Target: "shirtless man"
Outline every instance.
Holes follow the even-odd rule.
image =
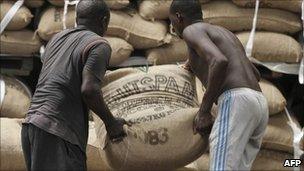
[[[170,10],[170,19],[177,35],[185,41],[188,47],[189,57],[187,64],[192,71],[200,80],[206,89],[200,109],[194,122],[194,130],[205,136],[209,135],[210,145],[210,170],[250,170],[252,164],[261,146],[262,138],[266,128],[268,120],[268,109],[267,102],[261,91],[258,82],[260,78],[259,72],[251,63],[246,56],[243,46],[235,35],[224,28],[209,24],[203,22],[201,6],[198,0],[173,0]],[[218,115],[212,127],[212,117],[210,111],[214,102],[218,102]]]
[[[105,39],[102,38],[107,29],[110,17],[110,11],[103,0],[87,1],[89,0],[80,0],[77,9],[77,21],[78,27],[65,30],[57,34],[49,41],[43,56],[43,64],[36,90],[32,99],[31,105],[22,128],[22,146],[27,168],[29,170],[86,170],[86,150],[88,135],[88,109],[90,109],[103,120],[109,137],[112,142],[116,142],[121,141],[126,134],[123,130],[123,126],[126,122],[122,119],[116,118],[112,115],[105,102],[102,95],[101,88],[102,81],[108,65],[111,54],[111,48]]]

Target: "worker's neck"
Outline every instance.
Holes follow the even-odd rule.
[[[197,19],[195,20],[191,20],[185,21],[185,28],[191,25],[196,23],[203,22],[203,20],[201,19]]]
[[[196,23],[203,22],[203,20],[202,19],[199,19],[195,20],[185,20],[184,23],[184,29],[182,30],[182,34],[183,32],[187,27],[192,25]]]
[[[89,25],[82,24],[78,24],[77,28],[78,27],[80,27],[85,28],[101,36],[103,36],[102,32],[100,28],[100,27]]]

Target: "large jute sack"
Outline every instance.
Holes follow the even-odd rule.
[[[261,8],[275,8],[292,11],[293,12],[300,12],[301,10],[301,0],[261,0],[259,6]],[[242,7],[253,8],[254,8],[256,3],[255,0],[232,0],[235,4]]]
[[[122,69],[105,74],[105,84],[102,89],[104,93],[104,98],[109,108],[114,115],[125,119],[133,125],[131,127],[125,126],[124,128],[128,136],[120,143],[112,143],[108,141],[104,125],[101,120],[94,115],[97,137],[101,145],[101,152],[106,162],[111,168],[121,170],[141,170],[145,169],[158,170],[167,170],[181,167],[193,161],[201,155],[206,150],[208,143],[208,137],[203,138],[199,135],[194,135],[192,130],[193,124],[193,120],[198,110],[197,98],[195,91],[195,84],[193,75],[187,71],[175,65],[166,65],[147,68]]]
[[[263,136],[262,148],[267,149],[281,151],[292,153],[294,152],[293,143],[293,132],[291,128],[288,124],[289,120],[285,112],[281,112],[281,113],[270,117],[269,120],[264,137]],[[292,117],[293,122],[296,123],[299,127],[299,125],[298,121],[294,118]]]
[[[1,160],[0,166],[0,170],[26,170],[26,169],[21,143],[21,127],[22,119],[0,118],[0,125],[1,139],[0,137],[1,142],[0,155]]]
[[[266,98],[268,103],[269,114],[272,115],[272,114],[276,114],[284,110],[284,106],[285,107],[287,103],[286,100],[280,91],[280,90],[276,89],[278,88],[270,82],[265,80],[261,80],[260,83],[259,83],[262,90],[262,92]]]
[[[41,43],[39,37],[33,31],[27,30],[21,30],[19,31],[5,31],[1,34],[0,47],[0,52],[4,54],[23,54],[21,55],[28,54],[38,53],[41,46]]]
[[[33,16],[28,8],[24,6],[21,6],[18,10],[16,14],[14,15],[12,19],[9,23],[5,29],[6,30],[20,30],[24,28],[30,23]],[[6,14],[13,5],[14,3],[14,1],[2,1],[4,2],[0,2],[0,15],[1,21],[5,16]]]
[[[162,19],[167,19],[169,16],[169,11],[172,1],[173,0],[163,0],[159,1],[147,0],[143,0],[139,5],[139,14],[144,18],[149,20]],[[210,0],[200,0],[201,3],[205,3],[209,1]]]
[[[237,6],[230,1],[224,1],[211,1],[210,3],[204,4],[202,6],[204,20],[205,22],[221,26],[226,28],[231,31],[238,31],[251,30],[254,13],[254,9],[242,8]],[[265,9],[261,8],[259,11],[257,22],[257,30],[261,30],[277,32],[284,33],[296,33],[302,29],[301,24],[301,20],[299,16],[291,12],[275,9]]]
[[[256,32],[254,40],[254,43],[252,52],[252,56],[257,59],[263,62],[280,62],[295,63],[300,62],[300,61],[302,57],[302,48],[300,44],[292,37],[284,34],[267,32]],[[243,32],[241,33],[236,34],[239,39],[245,48],[249,38],[250,32]]]
[[[263,93],[267,100],[268,105],[269,115],[273,115],[277,114],[282,111],[283,111],[287,103],[285,98],[278,88],[275,85],[270,82],[266,80],[262,79],[259,83],[261,89]]]
[[[112,9],[120,9],[125,7],[128,6],[130,2],[128,1],[130,0],[104,0],[108,7]],[[48,0],[51,4],[56,6],[63,7],[64,5],[64,0]]]
[[[259,84],[262,90],[262,92],[266,98],[268,103],[269,115],[272,115],[277,114],[282,111],[283,111],[285,106],[286,106],[286,100],[280,91],[270,82],[262,79]],[[205,89],[199,80],[199,79],[196,80],[197,94],[199,102],[200,104],[202,100],[202,99],[204,95]],[[217,114],[216,109],[212,109],[216,111],[213,113]]]
[[[163,21],[155,21],[153,22],[145,20],[136,13],[127,13],[120,11],[111,11],[111,16],[107,32],[107,35],[122,38],[127,41],[136,49],[144,49],[156,47],[166,43],[170,43],[171,36],[167,33],[167,29],[168,25]]]
[[[28,87],[16,78],[0,75],[0,115],[1,117],[18,118],[24,118],[26,113],[27,113],[30,103],[31,97],[31,93]]]
[[[27,7],[32,8],[38,8],[42,6],[45,2],[45,0],[25,0],[24,3]],[[2,1],[9,1],[13,3],[17,2],[19,0],[0,0],[0,4]]]
[[[47,41],[51,39],[52,36],[59,32],[63,30],[63,20],[62,22],[63,16],[63,8],[53,7],[48,7],[43,13],[40,20],[37,31],[39,35],[42,39]],[[66,18],[66,24],[67,28],[71,28],[75,26],[76,17],[75,14],[75,9],[72,7],[68,9],[68,12]]]
[[[261,149],[258,154],[254,162],[253,162],[251,170],[263,171],[269,170],[267,171],[287,170],[293,170],[293,168],[283,167],[283,162],[284,164],[285,159],[292,159],[293,155],[289,153],[271,150],[269,150]],[[192,164],[196,170],[197,171],[209,170],[209,166],[210,158],[208,153],[202,155],[199,159],[192,163]]]
[[[104,0],[108,7],[112,9],[121,9],[128,6],[130,4],[129,0]]]
[[[170,43],[168,44],[163,45],[159,47],[153,48],[146,51],[146,56],[148,61],[151,62],[156,65],[166,64],[170,64],[178,62],[186,61],[188,58],[188,52],[186,43],[182,40],[178,38],[174,37]]]
[[[115,66],[120,64],[129,58],[130,55],[134,49],[133,48],[129,43],[124,40],[120,38],[112,37],[105,37],[105,38],[109,43],[112,49],[112,51],[110,61],[110,66]]]

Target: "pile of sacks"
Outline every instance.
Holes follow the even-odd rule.
[[[299,63],[302,57],[302,48],[300,44],[293,36],[302,30],[302,25],[300,16],[301,6],[301,1],[290,1],[262,0],[260,3],[260,8],[258,14],[256,33],[254,41],[252,56],[262,62],[276,62]],[[213,0],[207,3],[202,4],[203,18],[205,22],[221,26],[235,33],[245,48],[248,41],[254,15],[254,10],[255,0],[236,0],[230,1]],[[169,44],[147,50],[146,55],[148,59],[156,64],[173,63],[187,59],[188,54],[186,44],[181,39],[174,38]],[[149,1],[147,0],[140,5],[140,14],[148,19],[163,19],[168,18],[169,1],[167,6],[159,2]]]
[[[11,77],[0,75],[0,120],[1,142],[0,155],[1,161],[0,166],[0,170],[25,170],[25,163],[23,157],[22,149],[21,144],[21,123],[29,107],[30,103],[31,96],[31,92],[28,87],[19,80],[13,77]]]
[[[208,154],[201,155],[207,148],[206,137],[194,136],[192,132],[192,120],[198,109],[203,92],[201,87],[189,73],[178,67],[165,65],[148,68],[122,69],[106,74],[106,82],[103,87],[105,99],[114,115],[125,118],[134,124],[125,128],[129,136],[120,144],[112,144],[107,142],[104,126],[100,119],[94,116],[95,126],[91,126],[88,150],[88,168],[94,170],[104,170],[108,167],[119,169],[133,169],[152,168],[169,169],[181,167],[190,163],[199,158],[197,162],[191,164],[200,169],[208,168]],[[143,50],[147,59],[156,65],[169,64],[185,61],[188,57],[187,47],[184,41],[170,34],[168,17],[171,0],[162,1],[138,0],[138,9],[130,8],[130,0],[105,0],[111,9],[111,17],[106,37],[112,48],[112,53],[110,65],[118,65],[127,59],[135,50]],[[300,18],[301,1],[291,1],[261,0],[252,57],[264,62],[277,62],[298,63],[302,56],[302,48],[293,36],[302,30],[302,24]],[[53,35],[63,30],[63,0],[25,0],[25,4],[20,8],[4,31],[1,35],[1,53],[22,54],[38,53],[42,41],[48,42]],[[286,158],[292,158],[293,151],[292,142],[293,134],[287,123],[288,119],[283,111],[286,104],[286,100],[276,87],[263,79],[260,84],[269,103],[270,119],[261,150],[253,166],[254,169],[263,170],[271,170],[282,169],[282,161]],[[209,0],[201,0],[204,17],[204,21],[213,24],[222,26],[235,33],[245,47],[247,43],[254,13],[254,0]],[[1,118],[1,159],[7,159],[1,161],[1,170],[24,169],[24,163],[21,152],[20,137],[12,136],[10,130],[14,130],[18,136],[21,128],[21,119]],[[1,117],[23,118],[29,104],[29,95],[17,88],[11,97],[6,103],[5,98],[9,99],[9,93],[5,93],[5,97],[1,102]],[[75,26],[75,9],[72,5],[68,7],[65,23],[68,29]],[[35,17],[39,20],[37,30],[31,30],[29,25],[32,21],[34,8],[44,7],[40,17]],[[0,0],[1,21],[16,0]],[[8,102],[13,103],[14,107],[9,107]],[[97,149],[101,151],[102,157],[98,154]],[[5,88],[5,92],[10,92],[9,88]],[[97,138],[93,136],[96,129]],[[150,165],[145,161],[153,161]],[[16,88],[18,83],[13,83]]]
[[[21,134],[22,122],[29,108],[32,95],[30,89],[26,85],[16,78],[2,75],[0,75],[0,132],[1,137],[0,150],[0,170],[26,170],[26,168],[22,150],[21,141]],[[96,138],[95,131],[94,123],[90,121],[89,126],[89,136],[87,150],[87,162],[88,170],[104,170],[106,167],[98,151],[98,146]]]
[[[30,24],[33,20],[34,16],[29,8],[37,8],[43,5],[44,1],[42,0],[34,0],[36,1],[29,0],[25,0],[25,5],[21,6],[12,19],[8,24],[3,33],[1,33],[0,48],[0,53],[6,54],[28,55],[39,52],[41,45],[41,41],[37,34],[30,28]],[[0,15],[1,21],[9,10],[13,7],[15,1],[9,0],[0,0]]]
[[[53,35],[63,30],[63,24],[64,0],[48,0],[52,5],[48,6],[42,13],[38,26],[37,32],[40,37],[45,41],[49,41]],[[112,52],[110,62],[110,66],[115,66],[120,64],[128,58],[134,49],[130,43],[119,36],[114,34],[107,34],[106,38],[108,41],[112,49]],[[115,30],[115,23],[119,23],[123,21],[125,22],[132,23],[132,21],[128,20],[127,17],[129,15],[121,17],[118,13],[115,19],[115,13],[111,13],[111,22],[113,27],[108,30],[113,29],[116,34],[120,34],[121,36],[125,35],[127,31],[123,29],[121,29],[118,31]],[[75,6],[69,6],[67,11],[65,24],[67,28],[73,28],[75,25]],[[106,2],[111,9],[117,9],[125,7],[129,5],[129,1],[125,0],[121,0],[117,1],[106,0]],[[143,37],[142,40],[143,40],[147,37]],[[143,41],[138,40],[139,43]],[[141,25],[143,23],[137,23]],[[130,29],[129,27],[125,29]],[[158,30],[154,31],[157,32]],[[127,25],[130,26],[130,24]],[[149,44],[149,40],[148,41]]]
[[[170,34],[168,15],[172,0],[161,1],[141,0],[130,1],[128,0],[105,0],[111,10],[111,17],[108,30],[106,34],[112,48],[112,58],[110,64],[114,66],[118,65],[124,61],[131,55],[134,50],[144,50],[146,58],[151,62],[155,64],[171,64],[184,61],[188,58],[187,48],[185,42]],[[257,21],[257,30],[254,42],[252,56],[257,59],[263,62],[275,62],[298,63],[302,57],[302,49],[300,45],[293,36],[302,30],[302,25],[300,16],[301,6],[301,1],[291,1],[261,0]],[[20,8],[6,29],[7,30],[1,37],[1,53],[28,53],[37,52],[41,44],[39,40],[49,41],[53,35],[63,30],[63,22],[64,0],[36,0],[38,1],[25,0],[25,5]],[[205,22],[217,25],[222,26],[235,33],[244,46],[247,44],[254,14],[254,10],[255,0],[200,0],[203,12],[203,18]],[[40,16],[36,18],[38,25],[35,35],[33,31],[24,30],[33,17],[28,7],[32,9],[42,6],[44,3],[43,10]],[[75,6],[69,6],[67,11],[65,23],[68,29],[75,26]],[[0,0],[1,4],[1,20],[15,1]],[[134,4],[138,5],[137,10]],[[17,46],[21,48],[14,48]]]

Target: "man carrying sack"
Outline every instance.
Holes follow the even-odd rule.
[[[184,39],[188,47],[189,55],[189,59],[186,68],[189,67],[192,71],[200,80],[206,89],[201,106],[194,123],[194,131],[199,133],[204,136],[210,134],[210,170],[250,170],[252,164],[260,148],[262,142],[262,138],[266,128],[268,120],[268,109],[266,99],[261,92],[258,82],[260,78],[259,73],[246,56],[243,46],[234,34],[224,28],[202,22],[202,11],[200,3],[196,0],[173,0],[170,10],[170,19],[175,30],[178,36]],[[214,102],[218,102],[219,112],[212,128],[212,117],[210,111]]]
[[[111,49],[108,43],[102,37],[107,29],[110,17],[110,13],[108,8],[103,0],[81,0],[77,7],[77,28],[64,30],[53,37],[49,42],[43,56],[43,64],[36,90],[32,99],[31,105],[22,128],[22,145],[26,163],[28,170],[86,170],[86,150],[88,135],[88,109],[90,109],[102,119],[106,127],[107,133],[112,141],[121,141],[125,134],[123,130],[124,119],[114,118],[105,103],[102,95],[101,88],[102,81],[111,55]]]

